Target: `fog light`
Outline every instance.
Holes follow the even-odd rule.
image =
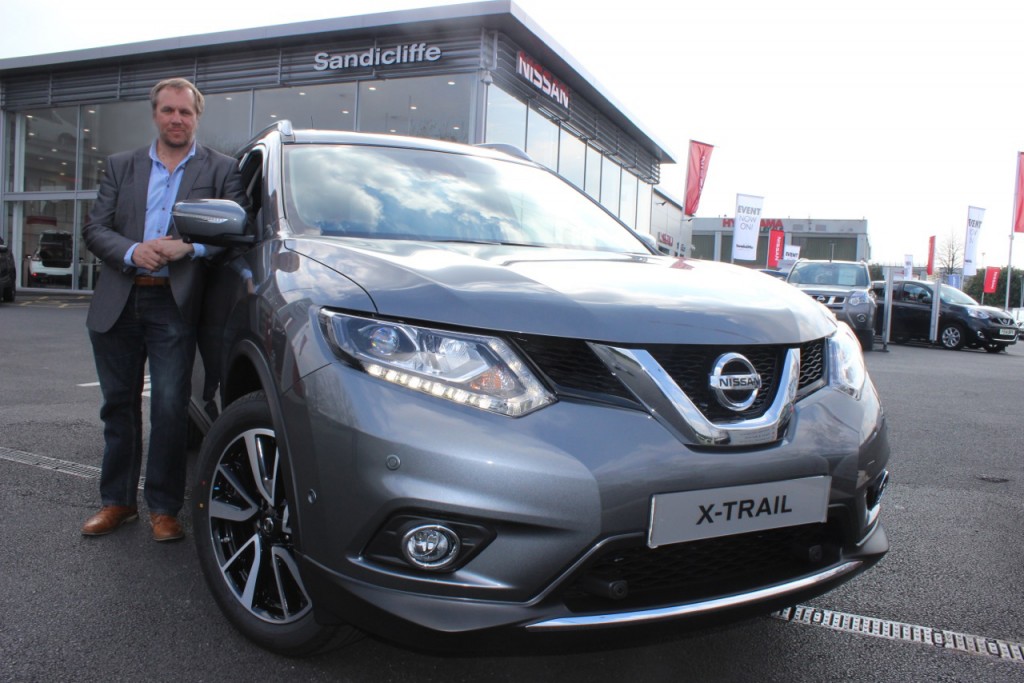
[[[444,526],[433,524],[419,526],[412,529],[405,534],[402,539],[401,547],[404,558],[410,563],[421,568],[431,570],[437,570],[445,568],[454,562],[460,553],[461,545],[458,535],[452,530]]]
[[[867,322],[866,321],[866,315],[862,314],[858,314],[857,317],[857,321],[861,323]]]

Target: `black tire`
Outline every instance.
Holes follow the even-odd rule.
[[[13,284],[11,286],[3,290],[2,297],[2,301],[8,303],[14,302],[15,298],[15,288]]]
[[[230,405],[218,418],[206,436],[198,458],[196,484],[193,490],[195,539],[201,569],[215,599],[225,616],[242,634],[260,646],[286,656],[308,656],[358,640],[361,634],[350,625],[320,624],[314,618],[312,602],[301,577],[294,545],[296,539],[289,513],[294,498],[283,454],[277,447],[271,412],[264,392],[253,392]]]
[[[856,333],[863,351],[868,352],[873,351],[874,339],[875,335],[873,330],[858,330]]]
[[[951,323],[940,327],[939,334],[939,341],[944,348],[951,350],[960,350],[964,345],[965,341],[964,330],[959,324]]]

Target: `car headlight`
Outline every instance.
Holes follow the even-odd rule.
[[[849,305],[854,306],[858,306],[863,305],[868,303],[868,297],[863,294],[855,294],[850,296],[848,300]]]
[[[345,357],[372,376],[409,389],[461,404],[513,417],[524,415],[554,402],[554,398],[509,345],[499,338],[430,328],[408,324],[358,317],[324,309],[320,313],[321,325],[329,342],[336,352]]]
[[[981,319],[989,319],[990,315],[986,312],[982,310],[967,308],[967,312],[969,316],[974,318]]]
[[[828,341],[829,355],[830,385],[849,394],[855,398],[859,398],[867,377],[867,373],[860,344],[850,327],[845,323],[839,323],[837,330]]]

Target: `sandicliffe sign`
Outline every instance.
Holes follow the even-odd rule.
[[[519,51],[517,58],[517,74],[527,80],[536,88],[564,108],[568,109],[570,100],[568,87],[554,76],[550,71],[523,51]]]
[[[413,43],[384,48],[377,47],[366,50],[332,55],[326,52],[319,52],[314,57],[314,67],[315,71],[338,70],[363,67],[376,67],[438,61],[443,55],[440,47],[423,43]]]

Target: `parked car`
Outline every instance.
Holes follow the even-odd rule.
[[[840,320],[847,323],[854,331],[863,349],[867,351],[872,351],[876,327],[875,322],[876,303],[872,293],[870,272],[867,263],[848,261],[827,261],[800,259],[791,268],[785,281],[800,289],[828,308]]]
[[[194,241],[229,249],[211,273],[191,417],[204,432],[191,496],[199,563],[220,609],[243,634],[266,648],[293,655],[310,653],[368,631],[409,644],[550,641],[560,634],[700,623],[764,613],[827,591],[876,563],[889,547],[879,516],[889,451],[884,415],[853,332],[801,292],[741,267],[660,255],[601,206],[540,165],[496,150],[391,136],[297,130],[283,121],[254,140],[239,157],[250,208],[219,199],[179,203],[173,211],[177,230]]]
[[[981,305],[967,294],[951,286],[942,284],[940,288],[940,312],[937,342],[947,349],[981,348],[997,354],[1016,342],[1020,333],[1011,314],[1000,308]],[[893,301],[891,313],[890,336],[894,343],[903,343],[909,340],[930,340],[930,327],[935,284],[916,280],[899,280],[893,282]],[[876,330],[882,334],[884,321],[885,282],[877,282],[873,285],[879,309],[876,318]]]
[[[0,299],[4,302],[14,302],[15,296],[17,278],[15,261],[9,246],[0,237]]]
[[[38,248],[29,258],[28,279],[27,286],[43,286],[54,283],[71,286],[73,271],[72,265],[73,255],[72,235],[68,232],[62,231],[46,231],[40,234]]]

